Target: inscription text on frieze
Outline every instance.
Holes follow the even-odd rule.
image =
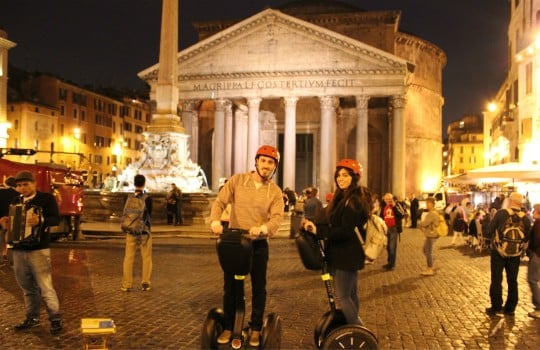
[[[231,81],[217,82],[199,83],[193,84],[193,91],[207,91],[230,90],[255,89],[273,89],[316,88],[348,88],[354,86],[354,79],[309,79],[305,80],[271,80],[249,81]]]

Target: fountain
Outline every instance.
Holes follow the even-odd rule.
[[[135,174],[143,174],[146,178],[146,187],[153,199],[152,224],[166,224],[166,194],[173,182],[182,190],[182,210],[184,223],[208,223],[211,204],[216,196],[208,188],[203,170],[189,158],[188,136],[177,113],[177,108],[179,100],[177,82],[177,66],[176,57],[178,49],[178,0],[163,0],[158,77],[155,89],[151,89],[151,99],[156,102],[152,120],[146,132],[139,159],[125,169],[122,175],[122,183],[132,184],[120,191],[85,191],[83,216],[82,220],[88,222],[119,221],[127,194],[133,191],[132,182]]]

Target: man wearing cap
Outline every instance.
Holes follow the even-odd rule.
[[[45,304],[51,326],[50,331],[52,335],[58,335],[63,328],[58,298],[52,283],[51,266],[49,227],[58,225],[60,221],[58,207],[55,199],[51,194],[37,191],[35,177],[30,171],[20,171],[15,177],[16,190],[21,195],[13,200],[12,204],[24,203],[27,209],[26,224],[33,227],[38,226],[39,242],[34,244],[17,243],[10,246],[13,258],[15,277],[23,293],[26,311],[26,320],[13,328],[19,331],[39,326],[40,305],[42,300]],[[34,207],[41,208],[41,215],[35,213]],[[2,223],[7,226],[5,219]]]
[[[15,197],[19,196],[19,193],[15,189],[15,179],[12,175],[4,181],[5,188],[0,189],[0,220],[4,219],[3,220],[7,223],[9,212],[9,206]],[[7,254],[6,230],[2,228],[0,231],[0,247],[2,255],[2,261],[0,261],[0,266],[7,264],[8,259]]]
[[[514,191],[509,197],[508,204],[508,209],[499,209],[491,221],[487,229],[487,237],[490,237],[491,241],[490,265],[491,269],[491,282],[489,291],[491,303],[491,307],[486,308],[486,313],[491,316],[503,313],[507,316],[513,316],[518,302],[518,284],[517,280],[520,263],[520,256],[503,257],[494,247],[494,239],[495,235],[501,235],[505,228],[507,221],[511,215],[517,215],[526,238],[530,230],[531,223],[527,215],[522,212],[523,197],[524,196]],[[502,281],[503,271],[506,271],[506,276],[508,287],[508,292],[506,302],[503,307],[502,290]]]

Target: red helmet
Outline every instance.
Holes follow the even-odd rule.
[[[272,158],[278,163],[279,163],[280,159],[280,155],[279,151],[275,147],[268,145],[262,145],[257,151],[255,159],[262,155],[265,156]]]
[[[362,168],[361,166],[356,160],[352,159],[342,159],[337,163],[336,167],[343,167],[351,170],[352,172],[360,177],[362,174]]]

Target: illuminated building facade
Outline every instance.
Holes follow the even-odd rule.
[[[125,98],[112,98],[77,86],[48,75],[37,75],[19,79],[17,88],[12,88],[7,105],[7,119],[9,123],[7,147],[35,149],[39,152],[32,156],[5,156],[6,159],[24,162],[52,162],[65,165],[75,170],[83,171],[88,185],[92,187],[101,183],[106,175],[115,172],[120,175],[123,169],[137,158],[143,135],[150,118],[150,108],[147,102]]]
[[[484,144],[486,165],[493,165],[511,162],[519,162],[525,164],[540,165],[540,108],[540,41],[538,36],[540,32],[540,0],[510,0],[510,21],[508,29],[508,40],[509,62],[507,75],[495,98],[484,113]]]
[[[461,120],[450,123],[447,130],[448,136],[448,141],[446,149],[447,173],[444,175],[453,175],[462,173],[476,168],[480,168],[484,166],[483,119],[480,115],[466,115]]]

